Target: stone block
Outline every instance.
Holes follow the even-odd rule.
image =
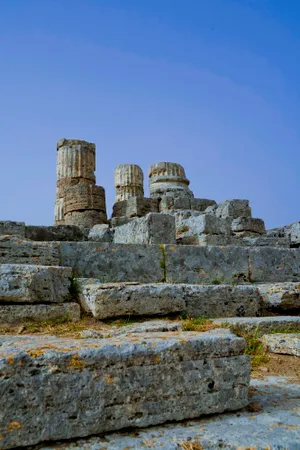
[[[225,325],[229,327],[233,332],[254,333],[258,336],[261,336],[267,333],[276,332],[283,330],[298,331],[300,330],[300,317],[290,316],[274,316],[270,317],[254,317],[232,318],[227,318],[215,319],[214,322],[217,325]]]
[[[115,228],[114,235],[114,243],[121,244],[159,244],[176,243],[175,219],[171,215],[158,213],[149,213],[144,217],[138,218],[124,225]]]
[[[251,280],[255,282],[279,282],[294,281],[296,282],[300,280],[300,253],[298,249],[263,247],[255,247],[253,248],[249,248],[249,268]]]
[[[130,218],[137,217],[142,217],[151,212],[158,212],[158,200],[149,198],[141,197],[133,197],[123,201],[119,201],[113,205],[113,209],[112,218],[122,217],[126,217]]]
[[[285,282],[287,283],[280,283],[258,284],[257,287],[260,294],[262,298],[263,304],[264,309],[268,311],[279,313],[283,313],[300,311],[300,283]]]
[[[0,302],[11,303],[61,303],[70,299],[70,292],[72,273],[72,269],[65,267],[54,267],[33,265],[11,264],[0,264]]]
[[[191,201],[191,209],[196,210],[202,212],[204,212],[208,207],[213,206],[218,204],[213,200],[198,198],[192,198]]]
[[[262,219],[247,217],[239,217],[235,219],[232,222],[231,228],[233,232],[237,233],[244,232],[251,232],[259,234],[264,234],[266,230],[265,229],[265,225],[263,220]]]
[[[118,282],[135,281],[144,283],[159,282],[163,279],[164,274],[162,249],[155,245],[118,245],[107,243],[88,242],[68,243],[64,242],[60,244],[61,265],[65,266],[72,267],[75,275],[81,277],[88,277],[97,278],[104,282]]]
[[[290,246],[290,242],[288,238],[286,237],[273,237],[268,235],[264,235],[262,236],[256,236],[242,237],[240,240],[240,245],[243,245],[257,247],[255,246],[262,247],[282,247],[289,248]],[[234,239],[235,245],[238,245],[236,239],[238,239],[238,236],[233,236],[235,237],[231,237]]]
[[[300,357],[300,333],[295,334],[287,333],[289,334],[280,333],[278,334],[264,335],[262,339],[263,344],[265,348],[268,352],[280,354],[292,355],[295,356]]]
[[[53,242],[37,242],[31,241],[21,238],[10,236],[0,236],[0,264],[31,264],[52,266],[59,265],[59,257],[58,244]]]
[[[210,206],[209,206],[205,209],[204,213],[207,214],[211,214],[215,215],[218,207],[218,205],[212,205]]]
[[[114,217],[109,220],[109,225],[110,223],[111,228],[115,228],[115,227],[123,225],[130,222],[131,221],[136,219],[134,218],[130,218],[123,216],[121,217]]]
[[[213,215],[207,214],[201,214],[196,216],[194,215],[182,221],[181,227],[175,231],[177,231],[176,235],[179,240],[184,244],[195,245],[199,245],[199,241],[201,240],[202,236],[207,234],[212,235],[221,235],[230,236],[231,232],[230,221],[223,219],[221,219]]]
[[[216,317],[230,317],[257,316],[261,315],[261,301],[260,296],[256,287],[247,285],[233,286],[219,284],[221,285],[174,285],[177,286],[183,286],[183,297],[186,303],[186,311],[189,316],[196,317],[198,316],[211,318]]]
[[[218,204],[218,206],[216,210],[216,213],[217,217],[218,217],[226,219],[226,218],[230,218],[234,219],[240,217],[251,217],[251,209],[249,206],[249,200],[246,200],[235,199],[231,200],[226,200]]]
[[[18,236],[25,237],[25,224],[24,222],[6,221],[0,221],[0,235],[16,235]]]
[[[50,336],[0,336],[0,397],[5,409],[0,410],[0,446],[3,450],[16,447],[34,445],[42,442],[88,436],[130,427],[144,427],[166,422],[195,418],[205,414],[212,414],[244,408],[248,403],[248,389],[250,377],[250,364],[248,355],[244,355],[245,341],[227,332],[211,333],[150,333],[102,340],[96,339],[62,339]]]
[[[170,195],[165,195],[167,196],[163,196],[159,202],[159,212],[163,212],[171,210],[177,211],[175,210],[190,210],[191,208],[191,198],[187,196],[183,195],[172,196]]]
[[[132,285],[128,284],[108,284],[102,283],[98,280],[84,279],[78,279],[79,296],[79,300],[82,307],[86,312],[91,313],[98,319],[104,319],[126,315],[135,316],[164,315],[185,310],[185,303],[183,290],[172,284],[148,284],[142,285],[136,284]]]
[[[85,233],[78,227],[74,225],[57,225],[53,226],[26,226],[25,231],[25,237],[30,240],[37,241],[82,241],[87,239],[86,233]]]
[[[105,212],[101,211],[89,210],[84,211],[75,211],[65,214],[64,219],[66,225],[75,225],[81,228],[90,230],[94,225],[100,224],[107,223],[107,217]]]
[[[61,304],[24,304],[4,305],[0,304],[0,325],[7,325],[12,324],[12,325],[36,322],[56,321],[69,320],[75,322],[80,320],[80,306],[76,303],[65,303]]]
[[[113,242],[113,238],[114,232],[109,226],[108,224],[99,224],[101,225],[96,225],[91,229],[89,233],[88,238],[89,241],[104,242]]]
[[[286,227],[285,228],[285,235],[288,236],[289,236],[291,245],[292,247],[296,247],[296,248],[300,246],[300,222],[295,222],[290,225]]]
[[[96,211],[101,211],[106,213],[106,208],[105,191],[103,187],[94,185],[92,184],[88,185],[79,183],[80,184],[70,187],[65,190],[64,200],[64,213],[65,215],[72,212],[77,211],[91,210]]]
[[[228,247],[206,246],[183,246],[165,245],[166,269],[166,281],[172,283],[189,283],[193,284],[204,283],[210,283],[215,279],[221,279],[225,283],[249,281],[248,264],[248,249],[244,247],[226,246]]]

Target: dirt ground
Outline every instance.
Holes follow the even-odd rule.
[[[257,378],[262,379],[267,376],[291,377],[291,382],[300,383],[300,358],[295,356],[270,353],[268,353],[269,361],[258,367],[253,370],[251,374],[252,378]]]

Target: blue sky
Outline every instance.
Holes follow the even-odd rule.
[[[250,200],[254,217],[263,217],[268,228],[284,225],[300,219],[299,194],[300,145],[299,127],[300,105],[300,2],[296,0],[4,0],[0,2],[0,220],[19,220],[31,224],[52,224],[55,193],[56,142],[62,137],[84,139],[97,144],[97,184],[105,186],[109,216],[114,201],[113,168],[120,163],[136,163],[144,169],[145,191],[148,196],[147,176],[148,166],[159,161],[179,162],[184,166],[195,196],[219,201],[232,198],[246,198]]]

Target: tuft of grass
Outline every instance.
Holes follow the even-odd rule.
[[[259,335],[258,336],[257,331],[253,334],[244,332],[240,330],[239,331],[235,330],[235,334],[245,339],[247,344],[247,346],[244,353],[250,356],[251,360],[251,364],[252,368],[257,367],[268,362],[270,358],[263,349],[263,345]]]
[[[203,450],[203,447],[200,442],[186,441],[182,441],[180,444],[181,448],[184,450]]]
[[[211,284],[214,285],[218,285],[222,284],[223,280],[224,279],[216,278],[212,280]]]
[[[183,331],[194,331],[203,332],[211,330],[217,328],[219,328],[219,326],[213,323],[210,319],[203,317],[197,317],[193,318],[187,318],[187,319],[183,321],[183,325],[182,327]]]
[[[268,334],[298,334],[300,333],[300,329],[286,328],[280,328],[276,330],[268,332]]]

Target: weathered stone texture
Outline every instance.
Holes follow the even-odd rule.
[[[91,229],[95,225],[100,224],[107,223],[107,217],[105,212],[101,211],[89,210],[84,211],[74,211],[64,215],[64,223],[67,225],[75,225],[81,228],[86,229]]]
[[[15,235],[23,237],[25,236],[25,224],[24,222],[6,221],[0,221],[0,235]]]
[[[300,333],[294,334],[289,333],[287,334],[282,334],[278,334],[264,335],[262,341],[267,351],[273,353],[292,355],[300,357]]]
[[[21,238],[9,236],[0,236],[0,264],[24,264],[49,265],[51,266],[60,265],[58,245],[57,243],[43,242],[37,242],[31,241]]]
[[[300,317],[290,316],[274,316],[270,317],[254,317],[232,318],[227,318],[215,319],[214,323],[218,325],[226,325],[235,332],[240,332],[238,331],[256,333],[258,336],[261,335],[272,332],[277,332],[282,330],[299,331],[300,329]]]
[[[202,212],[204,212],[209,206],[213,206],[217,205],[215,200],[204,199],[200,198],[195,198],[191,199],[191,209],[196,210]]]
[[[285,228],[285,235],[290,237],[291,246],[298,247],[300,246],[300,222],[295,222],[290,225],[286,227]]]
[[[186,177],[184,169],[180,164],[168,162],[161,162],[152,165],[149,169],[149,180],[150,196],[153,198],[157,198],[161,199],[163,196],[167,195],[175,197],[182,197],[193,198],[193,194],[188,187],[189,185],[189,181]]]
[[[146,333],[140,335],[137,340],[137,335],[103,340],[95,339],[79,340],[50,337],[1,337],[0,364],[0,399],[5,408],[0,409],[0,445],[2,449],[36,444],[45,441],[82,437],[133,426],[138,427],[150,426],[168,421],[178,421],[203,415],[239,409],[248,405],[248,390],[250,375],[249,357],[244,355],[245,341],[229,333]]]
[[[176,243],[175,219],[171,215],[156,213],[148,213],[145,217],[136,219],[122,226],[115,228],[114,235],[114,242],[120,244],[155,244]]]
[[[89,232],[88,239],[89,241],[104,242],[113,242],[113,238],[114,232],[109,226],[108,224],[101,224],[99,225],[95,225]]]
[[[226,219],[227,218],[232,218],[234,219],[240,217],[251,217],[251,209],[249,206],[249,201],[247,200],[234,199],[232,200],[226,200],[218,204],[218,206],[215,212],[217,216],[218,217]]]
[[[221,279],[225,283],[249,281],[248,264],[248,249],[244,247],[226,246],[228,247],[206,246],[179,246],[165,245],[166,263],[166,278],[167,282],[176,283],[189,283],[193,284],[200,283],[210,283],[215,279]]]
[[[151,212],[158,212],[158,200],[156,199],[140,197],[133,197],[126,200],[117,202],[114,204],[113,209],[112,218],[119,218],[124,217],[129,218],[142,217]]]
[[[72,273],[72,269],[65,267],[55,267],[31,265],[11,264],[0,264],[0,302],[13,303],[60,303],[70,299],[70,292]]]
[[[262,235],[255,237],[257,236],[242,237],[241,240],[241,245],[251,246],[255,247],[257,246],[262,247],[260,246],[267,247],[280,247],[289,248],[290,246],[290,242],[288,238],[286,237],[275,237],[267,235]],[[231,238],[235,239],[234,240],[238,238],[238,236],[235,236]],[[234,244],[237,245],[239,244]]]
[[[273,248],[269,247],[262,247],[258,248],[249,248],[249,267],[251,279],[256,282],[273,282],[300,281],[300,253],[298,249]]]
[[[63,320],[69,320],[75,322],[80,319],[80,306],[76,303],[65,303],[61,304],[34,304],[4,305],[0,304],[0,325],[15,324],[21,324],[35,322],[39,322]]]
[[[125,201],[133,197],[144,197],[143,177],[143,173],[142,169],[138,166],[133,164],[120,164],[115,168],[114,175],[114,181],[116,189],[116,202]]]
[[[82,307],[86,312],[91,312],[95,318],[102,319],[127,315],[136,316],[161,315],[177,312],[184,311],[186,308],[183,291],[178,289],[176,285],[160,284],[149,284],[141,285],[119,284],[115,285],[102,283],[98,280],[84,279],[78,279],[79,296],[79,300]]]
[[[103,187],[90,184],[91,185],[79,184],[65,190],[65,204],[64,209],[65,215],[74,211],[91,210],[106,212],[105,192]]]
[[[300,283],[285,282],[287,283],[262,284],[258,284],[257,287],[262,298],[263,302],[264,309],[275,312],[284,312],[296,310],[300,310]]]
[[[37,241],[82,241],[87,239],[87,235],[78,226],[72,225],[63,225],[47,226],[26,226],[25,231],[25,237],[30,240]]]
[[[260,234],[264,234],[266,230],[265,229],[265,225],[263,220],[262,219],[247,217],[240,217],[238,218],[233,220],[232,223],[231,227],[233,232],[238,233],[244,232],[246,231],[255,233]]]
[[[112,282],[135,281],[146,283],[159,282],[163,279],[164,272],[161,266],[162,260],[162,250],[157,245],[119,245],[107,243],[88,242],[70,243],[65,243],[60,244],[61,265],[65,266],[72,267],[76,276],[97,278],[104,282]]]
[[[95,181],[95,144],[94,144],[81,140],[62,139],[57,144],[57,180],[60,180],[64,178],[82,178]]]
[[[182,226],[185,231],[185,235],[189,235],[197,237],[202,234],[210,234],[231,235],[231,228],[230,221],[216,217],[216,216],[208,214],[202,214],[200,215],[194,215],[182,221]]]

